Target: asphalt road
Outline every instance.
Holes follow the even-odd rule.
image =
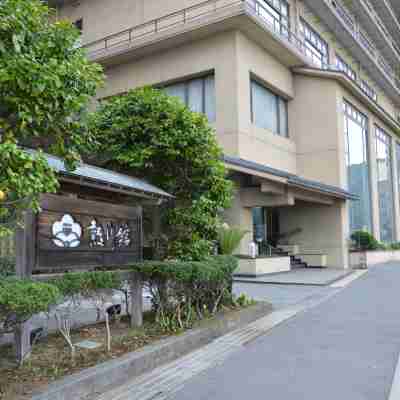
[[[230,356],[221,363],[194,377],[170,398],[177,400],[247,400],[264,399],[283,400],[387,400],[390,390],[400,348],[400,264],[387,264],[375,268],[343,290],[319,305],[294,317],[271,330],[268,334],[258,338]],[[292,299],[286,295],[281,298],[283,303],[297,300],[296,296]]]

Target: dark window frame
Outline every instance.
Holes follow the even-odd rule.
[[[283,97],[272,90],[255,77],[251,75],[250,80],[250,110],[251,120],[252,124],[258,127],[269,131],[278,136],[289,139],[290,138],[289,123],[289,114],[288,99]],[[275,110],[277,118],[277,132],[274,132],[266,128],[261,127],[256,124],[254,112],[254,104],[253,83],[258,85],[273,95],[276,100],[275,103]],[[285,106],[285,115],[286,131],[284,134],[282,131],[282,126],[280,108],[280,106],[281,100]]]

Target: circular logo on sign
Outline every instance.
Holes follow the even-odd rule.
[[[53,242],[57,247],[64,248],[75,248],[79,246],[81,242],[82,229],[79,223],[75,222],[72,216],[66,213],[61,220],[54,223],[52,227],[53,238]]]

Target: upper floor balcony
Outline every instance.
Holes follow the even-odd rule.
[[[391,33],[392,37],[397,45],[400,46],[400,2],[397,0],[391,0],[398,5],[396,6],[398,9],[396,12],[394,4],[392,4],[390,0],[381,0],[379,1],[375,1],[373,7],[378,15],[385,25],[390,33]]]
[[[117,64],[124,60],[132,59],[163,49],[214,35],[219,32],[237,29],[243,31],[271,53],[285,65],[289,67],[307,64],[307,54],[302,40],[291,30],[288,17],[279,17],[268,8],[268,3],[273,0],[206,0],[195,5],[112,34],[90,43],[84,43],[90,58],[105,65]]]
[[[392,9],[388,8],[389,4],[387,0],[372,1],[368,0],[356,0],[351,2],[347,2],[350,11],[360,25],[363,26],[369,36],[385,57],[391,64],[395,65],[400,63],[400,26],[397,19],[386,25],[376,10],[377,5],[382,13],[384,9],[389,14]],[[395,35],[392,35],[389,27],[394,28],[396,25]]]
[[[386,56],[387,51],[384,51],[385,46],[381,41],[381,45],[377,45],[355,20],[352,14],[336,0],[322,0],[318,1],[312,0],[304,0],[315,15],[319,17],[335,35],[338,40],[342,43],[355,59],[359,61],[364,68],[369,74],[379,85],[397,106],[400,104],[399,96],[400,94],[400,81],[397,76],[396,72],[392,65],[397,65],[400,61],[392,64]]]
[[[276,16],[267,5],[271,0],[208,0],[198,4],[107,36],[93,42],[84,44],[91,59],[106,65],[113,65],[148,54],[195,40],[211,36],[219,32],[235,29],[241,30],[289,68],[303,66],[332,69],[330,65],[321,65],[321,60],[317,60],[307,46],[304,37],[295,33],[286,17]],[[312,10],[324,20],[330,28],[364,66],[374,80],[383,88],[396,104],[400,104],[400,83],[393,69],[366,34],[358,28],[351,16],[345,9],[339,8],[333,0],[306,0]]]

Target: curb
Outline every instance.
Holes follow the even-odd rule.
[[[203,326],[186,332],[179,336],[167,338],[154,345],[147,346],[141,350],[130,353],[120,358],[106,362],[72,375],[49,385],[44,391],[36,393],[30,400],[78,400],[103,391],[111,385],[122,384],[129,380],[164,364],[173,361],[182,356],[207,344],[220,337],[271,313],[273,307],[268,303],[259,303],[248,308],[225,315],[217,315],[214,320],[205,321]]]

